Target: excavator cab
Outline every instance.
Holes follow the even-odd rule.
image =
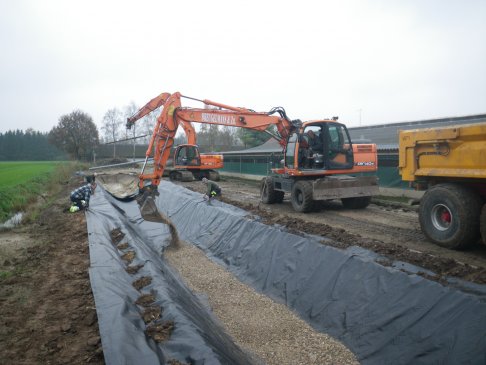
[[[177,168],[186,168],[189,166],[201,166],[201,159],[199,151],[196,145],[183,144],[178,146],[177,147],[174,154],[174,166]]]
[[[342,124],[334,122],[313,122],[315,123],[305,125],[300,131],[295,133],[290,136],[287,144],[285,161],[286,165],[289,169],[297,169],[302,171],[311,170],[346,170],[353,169],[354,165],[354,160],[353,147],[346,127]]]
[[[174,165],[172,170],[169,174],[169,179],[176,181],[191,181],[195,179],[200,180],[203,178],[207,178],[211,180],[217,181],[220,179],[219,174],[215,169],[223,168],[223,155],[219,154],[202,154],[200,153],[197,145],[189,144],[184,144],[177,146],[177,147],[174,153]]]

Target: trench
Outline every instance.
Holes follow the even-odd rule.
[[[422,363],[484,363],[486,359],[486,290],[480,285],[470,292],[440,285],[419,275],[380,265],[367,254],[359,250],[341,250],[320,244],[316,238],[295,236],[277,226],[267,226],[259,222],[257,217],[248,217],[245,211],[217,201],[210,206],[202,202],[202,195],[162,180],[159,189],[160,196],[155,201],[158,208],[174,225],[181,239],[192,243],[204,251],[210,259],[228,269],[242,282],[294,311],[317,331],[328,334],[346,344],[362,364],[391,363],[397,364]],[[185,285],[160,254],[169,244],[171,237],[169,226],[142,220],[136,202],[121,202],[104,193],[94,196],[87,216],[91,262],[90,277],[95,298],[106,363],[128,363],[134,359],[138,363],[168,362],[172,360],[191,362],[244,364],[259,363],[257,359],[237,346],[213,317],[209,310]],[[149,335],[142,317],[143,311],[137,303],[141,295],[152,294],[156,300],[151,304],[161,307],[162,318],[156,324],[163,328],[163,321],[174,321],[169,340],[157,342]],[[129,266],[121,259],[122,253],[110,240],[110,232],[120,226],[129,245],[124,249],[134,253]],[[149,284],[140,289],[133,287],[134,275],[126,271],[128,267],[140,267],[135,275],[152,278]]]

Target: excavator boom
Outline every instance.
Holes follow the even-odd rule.
[[[279,142],[282,147],[284,156],[284,166],[273,170],[275,176],[264,179],[262,186],[262,201],[269,203],[281,201],[285,192],[291,193],[291,199],[295,210],[305,212],[311,210],[314,200],[339,199],[348,207],[363,208],[369,204],[371,195],[379,191],[376,177],[361,177],[354,175],[363,172],[375,172],[377,168],[376,144],[353,145],[346,127],[335,119],[311,121],[303,123],[299,120],[290,120],[282,107],[274,108],[267,112],[259,112],[241,107],[235,107],[205,99],[201,100],[184,96],[177,92],[172,94],[164,93],[151,100],[132,117],[128,119],[128,126],[156,108],[163,106],[146,153],[146,161],[153,153],[153,172],[145,173],[146,162],[138,179],[140,191],[157,187],[164,173],[178,127],[182,125],[188,137],[189,142],[194,142],[185,152],[185,165],[190,160],[196,161],[193,167],[201,164],[200,154],[195,143],[195,135],[192,123],[210,124],[235,127],[268,132],[269,126],[275,126],[276,132],[272,134]],[[182,97],[199,101],[204,104],[204,108],[183,107],[181,103]],[[178,149],[174,160],[178,163]]]

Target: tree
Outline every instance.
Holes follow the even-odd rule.
[[[124,108],[124,119],[126,120],[137,112],[139,109],[136,104],[132,101],[131,103]],[[136,142],[137,142],[135,138],[136,137],[136,130],[137,130],[136,126],[137,122],[132,126],[131,130],[131,134],[130,138],[134,138],[131,142],[132,142],[133,150],[133,160],[135,160],[136,146]],[[129,143],[129,140],[125,142]],[[128,130],[126,129],[125,129],[127,133]],[[127,134],[127,138],[128,138],[128,134]]]
[[[113,158],[117,157],[116,156],[116,142],[119,137],[120,133],[120,128],[123,123],[122,119],[122,115],[120,111],[116,108],[112,108],[106,112],[103,118],[103,124],[102,129],[104,132],[104,136],[107,141],[113,141]]]
[[[245,148],[249,148],[259,146],[267,141],[272,137],[268,134],[263,132],[251,130],[250,129],[240,128],[237,132],[237,136],[242,142]],[[268,127],[269,132],[274,130],[273,126]]]
[[[73,159],[80,160],[89,160],[92,154],[93,149],[99,144],[99,136],[97,128],[93,122],[92,117],[80,110],[76,110],[68,114],[60,117],[58,125],[53,128],[49,133],[49,142],[55,146],[69,154]]]
[[[29,128],[24,132],[20,130],[14,131],[8,131],[4,134],[0,133],[0,161],[10,160],[15,161],[25,160],[26,161],[45,161],[66,159],[64,153],[48,142],[48,133],[42,133]]]
[[[151,138],[156,124],[157,118],[158,118],[160,114],[160,110],[157,109],[152,112],[148,114],[143,118],[141,130],[142,130],[141,134],[146,134],[147,136],[142,140],[149,144]]]

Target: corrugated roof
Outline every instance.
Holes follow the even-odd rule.
[[[379,125],[348,128],[351,136],[352,140],[359,139],[367,139],[380,146],[384,145],[397,144],[398,142],[398,132],[401,130],[405,130],[423,128],[433,128],[443,126],[448,126],[466,124],[486,122],[486,114],[469,116],[444,118],[409,122],[403,122]]]
[[[353,127],[348,128],[351,138],[354,143],[358,143],[362,141],[365,143],[373,143],[377,144],[378,150],[398,150],[398,131],[405,130],[423,128],[432,128],[437,127],[486,122],[486,114],[480,114],[460,117],[451,117],[417,121],[403,122],[369,126]],[[250,148],[245,150],[222,152],[224,154],[248,154],[271,153],[279,153],[283,150],[280,145],[275,139],[272,138],[260,146]]]

